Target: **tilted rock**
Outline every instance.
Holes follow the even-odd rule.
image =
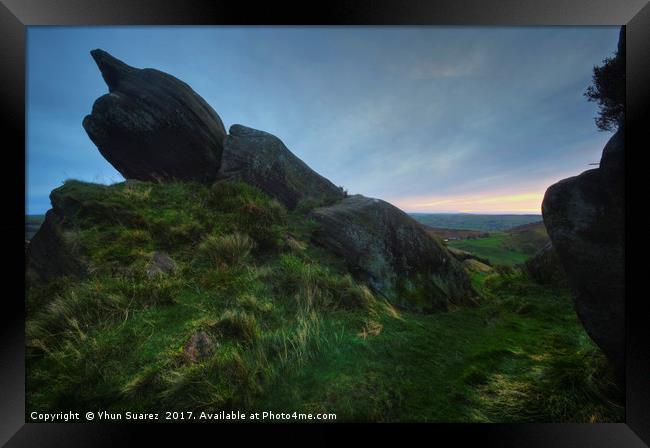
[[[314,171],[288,149],[280,139],[271,134],[240,125],[232,125],[224,142],[219,178],[234,181],[241,181],[259,188],[282,203],[289,209],[295,209],[301,202],[309,208],[335,202],[345,197],[343,191],[328,180]]]
[[[98,66],[110,92],[97,99],[92,107],[92,113],[84,118],[83,127],[102,155],[127,179],[135,179],[148,181],[190,180],[209,183],[216,177],[226,132],[221,119],[208,103],[199,96],[189,85],[166,73],[153,69],[140,69],[129,66],[102,50],[92,50],[91,54]]]
[[[382,200],[353,195],[334,205],[313,210],[311,215],[320,225],[313,235],[314,242],[328,249],[345,260],[351,272],[359,279],[368,283],[371,288],[385,297],[394,304],[405,308],[424,312],[447,309],[449,305],[471,304],[474,294],[468,277],[460,263],[449,253],[439,240],[428,234],[421,224],[397,208]]]
[[[610,140],[604,150],[599,168],[586,171],[578,176],[562,180],[548,188],[543,201],[542,210],[545,226],[566,274],[571,288],[577,313],[589,335],[615,365],[619,373],[623,373],[625,348],[624,325],[624,286],[624,141],[624,130],[619,130]]]

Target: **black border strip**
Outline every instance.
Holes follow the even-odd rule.
[[[5,170],[0,179],[4,191],[13,193],[2,202],[12,208],[0,222],[9,255],[4,257],[7,262],[2,272],[4,289],[0,331],[0,444],[15,434],[9,446],[103,446],[151,443],[152,431],[149,425],[24,424],[24,265],[14,260],[24,258],[24,197],[12,194],[25,188],[24,140],[25,136],[25,25],[200,25],[229,24],[422,25],[627,25],[627,69],[626,166],[626,215],[627,341],[626,364],[627,403],[625,424],[464,424],[398,425],[398,431],[421,431],[437,440],[454,440],[456,445],[471,441],[489,446],[510,447],[641,447],[650,442],[650,337],[648,314],[642,312],[645,295],[631,289],[631,277],[639,265],[631,262],[630,226],[632,222],[630,199],[632,171],[637,168],[630,162],[630,155],[642,152],[648,145],[647,137],[650,90],[650,7],[645,0],[612,1],[608,0],[419,0],[341,0],[255,4],[249,1],[143,0],[129,2],[124,0],[2,0],[0,7],[0,94],[2,119],[5,130],[3,142]],[[246,439],[238,425],[193,425],[191,433],[204,432],[216,442],[223,442],[222,436],[237,431],[241,442]],[[177,425],[157,425],[154,431],[162,440],[188,442]],[[308,428],[329,437],[333,426],[291,425],[291,431],[299,433]],[[367,436],[384,437],[390,426],[374,425],[362,429]],[[255,431],[275,432],[287,425],[259,425]],[[333,428],[349,428],[353,425],[343,424]],[[313,435],[302,442],[315,442]]]

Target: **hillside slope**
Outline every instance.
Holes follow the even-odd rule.
[[[301,214],[288,212],[270,197],[243,183],[221,183],[211,187],[190,183],[159,184],[134,182],[105,186],[69,181],[55,193],[67,199],[70,214],[77,203],[95,204],[71,214],[67,237],[91,275],[83,281],[60,278],[29,288],[27,300],[27,409],[132,411],[209,410],[335,412],[339,421],[621,421],[622,413],[616,387],[611,384],[608,366],[582,330],[565,291],[541,288],[520,277],[474,276],[474,286],[484,299],[477,307],[456,307],[450,312],[425,315],[398,310],[352,278],[340,260],[310,242],[315,223]]]

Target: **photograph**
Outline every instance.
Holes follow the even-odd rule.
[[[626,423],[626,210],[625,206],[626,26],[235,26],[211,25],[29,26],[25,30],[25,422],[32,423],[616,423]]]

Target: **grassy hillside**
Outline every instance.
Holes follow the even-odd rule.
[[[79,257],[89,265],[90,278],[82,281],[60,280],[29,288],[27,299],[27,412],[99,409],[110,411],[214,410],[258,410],[336,412],[339,420],[412,421],[622,421],[621,399],[606,361],[579,324],[566,291],[540,288],[516,273],[505,276],[483,274],[472,279],[482,298],[478,306],[426,315],[398,311],[351,277],[340,261],[309,243],[314,223],[299,213],[291,213],[257,190],[242,184],[219,184],[211,188],[194,184],[120,184],[105,186],[68,181],[52,195],[76,224],[67,234]],[[166,251],[178,264],[175,274],[148,275],[152,251]],[[193,351],[187,349],[199,334],[207,343]]]
[[[505,231],[515,227],[535,222],[541,222],[542,218],[541,215],[491,215],[469,214],[460,213],[454,214],[448,214],[442,213],[438,214],[416,213],[410,213],[411,216],[423,224],[433,227],[464,230],[472,230],[484,232],[490,232]]]
[[[522,263],[527,259],[532,256],[549,242],[548,236],[545,228],[542,222],[539,222],[516,227],[507,232],[503,232],[491,233],[488,237],[482,238],[458,240],[449,241],[447,244],[452,247],[471,252],[481,257],[486,258],[493,263],[514,265]]]
[[[612,372],[603,356],[586,335],[577,319],[567,292],[541,288],[517,274],[505,278],[494,275],[474,277],[486,299],[480,307],[430,315],[399,314],[383,316],[377,334],[363,337],[342,330],[337,341],[309,362],[284,376],[258,400],[262,408],[335,411],[341,419],[359,421],[503,422],[621,421],[623,417],[622,393],[612,381]]]
[[[447,244],[452,247],[470,252],[480,257],[488,259],[492,264],[507,264],[512,265],[522,263],[530,256],[522,251],[507,246],[507,242],[511,239],[509,235],[505,233],[494,233],[485,238],[449,241]]]

